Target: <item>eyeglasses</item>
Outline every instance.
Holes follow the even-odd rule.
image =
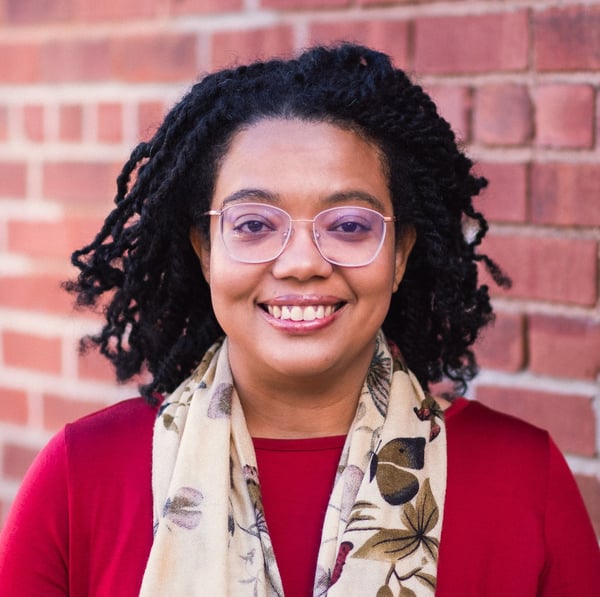
[[[358,267],[367,265],[374,261],[380,251],[384,241],[386,230],[386,223],[396,221],[394,216],[385,216],[369,208],[349,206],[334,207],[320,212],[312,219],[294,219],[285,211],[272,205],[260,203],[239,203],[228,205],[221,210],[206,211],[203,216],[220,216],[220,229],[224,245],[232,258],[240,262],[253,264],[264,263],[277,259],[281,255],[290,239],[294,223],[311,223],[313,240],[322,257],[332,264],[349,267]]]

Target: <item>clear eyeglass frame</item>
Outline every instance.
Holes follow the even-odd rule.
[[[359,206],[337,206],[321,211],[312,219],[293,219],[287,211],[269,204],[248,202],[230,204],[219,210],[209,210],[201,215],[206,216],[217,216],[220,220],[220,233],[225,247],[231,258],[241,263],[254,264],[267,263],[276,259],[283,253],[292,235],[296,223],[312,224],[312,240],[323,259],[334,265],[345,267],[360,267],[368,265],[376,259],[380,252],[384,242],[388,223],[397,221],[395,216],[386,216],[370,208]],[[233,226],[226,216],[237,213],[245,213],[246,209],[251,217],[253,210],[262,210],[280,218],[281,226],[276,229],[280,236],[270,235],[270,244],[266,254],[258,256],[257,246],[249,246],[250,243],[237,243],[233,239]],[[369,236],[365,235],[366,240],[360,243],[350,244],[332,240],[333,234],[328,229],[323,230],[320,224],[329,218],[340,215],[341,220],[332,220],[342,226],[344,217],[353,218],[364,217],[365,221],[374,225]],[[356,258],[345,259],[354,255],[361,255],[361,259]],[[257,253],[256,258],[251,255],[252,251]],[[256,221],[248,220],[245,224]],[[350,224],[356,223],[349,219]],[[330,248],[333,243],[334,249]]]

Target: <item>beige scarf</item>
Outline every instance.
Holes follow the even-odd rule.
[[[415,378],[401,362],[397,349],[389,346],[381,333],[377,337],[376,350],[359,399],[356,415],[346,440],[324,522],[313,596],[335,597],[353,595],[380,597],[396,595],[433,595],[435,589],[438,551],[446,484],[446,440],[442,413],[432,397],[425,395]],[[237,596],[283,596],[282,584],[264,517],[255,453],[232,380],[225,339],[211,347],[194,373],[166,399],[155,424],[153,450],[153,492],[155,535],[140,594],[144,597]]]

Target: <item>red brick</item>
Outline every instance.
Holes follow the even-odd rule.
[[[44,44],[42,59],[42,76],[45,81],[52,82],[79,82],[105,80],[111,78],[111,65],[109,51],[109,42],[105,39],[77,39],[73,40],[53,40]]]
[[[483,330],[482,335],[475,345],[475,353],[481,367],[513,372],[523,369],[525,359],[524,350],[524,325],[523,316],[519,314],[503,313],[498,313],[495,321],[487,328]]]
[[[212,66],[215,69],[242,64],[259,59],[264,59],[276,56],[282,57],[291,55],[293,51],[293,30],[287,26],[276,26],[269,28],[237,31],[218,32],[212,35],[211,44]]]
[[[59,138],[63,141],[72,142],[81,141],[83,132],[83,107],[80,105],[61,105],[59,112]]]
[[[38,450],[25,446],[8,443],[3,446],[3,472],[5,477],[19,481],[23,478],[37,454]]]
[[[78,361],[78,376],[83,379],[88,379],[115,383],[116,379],[115,369],[108,359],[99,353],[99,351],[90,349],[84,354],[79,356]]]
[[[26,277],[2,275],[0,279],[0,306],[27,311],[38,311],[54,313],[73,313],[73,299],[60,286],[62,278],[46,275],[30,276]]]
[[[8,110],[5,106],[0,106],[0,141],[6,141],[8,137]]]
[[[113,199],[116,191],[116,177],[118,170],[115,164],[86,162],[50,162],[43,165],[43,192],[45,197],[49,199],[58,200],[76,205],[87,204],[98,202],[105,205]]]
[[[22,198],[26,196],[27,180],[27,165],[22,162],[10,162],[0,161],[0,197],[11,198]]]
[[[40,2],[40,0],[19,0],[17,1],[7,2],[5,10],[6,23],[19,24],[24,24],[63,21],[69,20],[73,15],[73,0],[45,0]]]
[[[542,315],[531,315],[529,322],[529,336],[530,368],[532,372],[556,377],[579,378],[594,380],[600,371],[600,323],[585,319]]]
[[[594,88],[589,85],[565,85],[558,84],[539,86],[535,93],[536,111],[536,145],[546,147],[573,148],[591,148],[593,144],[594,130]]]
[[[528,14],[524,11],[468,16],[425,17],[416,20],[415,43],[415,71],[422,73],[471,73],[493,71],[522,70],[527,67],[528,45]]]
[[[240,10],[243,8],[243,0],[169,0],[170,12],[177,15],[186,14],[198,14],[222,12],[226,12]]]
[[[534,12],[534,42],[535,63],[538,70],[596,70],[600,68],[600,6],[571,6],[562,8],[554,8],[544,11]]]
[[[155,101],[154,102],[149,101],[145,102],[141,102],[138,107],[138,140],[147,140],[152,137],[162,122],[165,114],[165,107],[164,103]]]
[[[595,305],[597,298],[597,242],[593,240],[567,238],[491,235],[484,240],[483,251],[492,257],[506,272],[512,278],[513,286],[509,291],[500,289],[491,283],[492,294],[506,294],[510,297],[517,297],[575,304],[590,306]],[[486,282],[489,277],[484,273],[483,277]]]
[[[484,144],[501,145],[521,145],[529,141],[532,133],[532,107],[527,88],[523,86],[510,84],[498,84],[494,85],[486,85],[478,89],[475,98],[474,125],[474,135],[476,140]]]
[[[600,225],[600,164],[544,163],[538,163],[533,166],[531,180],[531,217],[533,222],[544,224],[595,226]]]
[[[351,0],[260,0],[261,6],[266,8],[281,9],[317,9],[347,7]]]
[[[595,477],[580,475],[575,475],[575,479],[577,483],[593,525],[597,536],[600,538],[600,479]]]
[[[59,374],[62,368],[61,343],[60,338],[49,338],[9,331],[5,331],[2,335],[4,359],[5,364],[10,367],[25,368],[52,374]]]
[[[335,42],[346,41],[358,43],[386,53],[393,59],[395,65],[400,68],[408,68],[408,45],[409,35],[407,22],[398,20],[366,20],[364,21],[347,21],[316,23],[311,25],[309,31],[310,45],[329,45]]]
[[[469,141],[471,137],[470,123],[471,107],[471,93],[468,87],[452,85],[429,85],[426,90],[435,102],[442,117],[449,122],[458,138],[463,142]]]
[[[108,102],[97,105],[97,136],[99,142],[106,143],[117,143],[123,140],[123,112],[121,104]]]
[[[495,409],[517,417],[549,431],[561,451],[586,456],[594,456],[596,452],[595,437],[596,428],[592,397],[575,395],[567,395],[531,390],[490,386],[477,386],[476,399]]]
[[[23,108],[23,117],[24,135],[28,140],[36,142],[41,142],[45,140],[45,122],[44,107],[40,105],[25,105]]]
[[[527,218],[527,165],[522,163],[477,163],[477,173],[488,179],[489,185],[480,195],[475,198],[475,207],[483,213],[488,220],[500,222],[525,222]]]
[[[85,21],[95,21],[157,16],[163,9],[163,2],[157,2],[157,0],[128,0],[125,2],[121,0],[103,0],[99,2],[96,0],[74,0],[78,17]]]
[[[55,222],[13,220],[8,222],[8,247],[9,251],[42,258],[47,257],[61,259],[66,263],[68,258],[74,250],[79,248],[92,241],[96,234],[100,229],[103,221],[99,218],[69,217],[63,220]]]
[[[196,57],[196,35],[184,33],[179,35],[159,34],[154,35],[132,36],[113,39],[111,43],[111,66],[113,74],[118,79],[137,82],[146,81],[152,82],[189,80],[197,76]]]
[[[85,401],[75,400],[54,394],[43,394],[43,420],[44,428],[53,431],[60,429],[67,423],[73,421],[105,407],[107,404],[97,401]]]
[[[0,387],[0,422],[22,425],[26,424],[28,419],[28,408],[27,395],[25,391],[7,388],[5,387]]]
[[[40,60],[41,62],[40,48],[37,44],[29,43],[0,43],[0,81],[3,83],[29,83],[37,81],[40,77],[41,67]]]

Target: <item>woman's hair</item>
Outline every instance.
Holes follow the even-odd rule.
[[[476,251],[488,228],[484,217],[473,208],[472,200],[487,182],[470,174],[472,163],[460,150],[448,123],[439,116],[431,99],[400,70],[394,68],[385,54],[347,43],[331,48],[317,47],[302,53],[297,59],[260,62],[210,74],[194,86],[169,113],[151,140],[137,145],[117,179],[116,205],[92,243],[73,253],[72,262],[80,271],[77,280],[65,283],[66,289],[77,294],[78,306],[103,306],[105,322],[99,334],[84,338],[83,345],[95,344],[114,365],[118,380],[125,381],[145,370],[152,378],[140,391],[151,400],[154,392],[170,392],[194,369],[211,343],[223,333],[211,307],[210,292],[189,239],[190,226],[198,226],[208,236],[208,221],[201,215],[210,208],[217,170],[235,132],[264,118],[291,118],[327,122],[353,131],[377,145],[384,157],[399,236],[408,225],[416,229],[416,239],[399,292],[394,294],[382,329],[400,348],[409,367],[425,387],[447,376],[462,390],[478,371],[471,345],[493,316],[487,287],[477,285],[478,262],[484,262],[497,284],[509,283],[491,259]]]

